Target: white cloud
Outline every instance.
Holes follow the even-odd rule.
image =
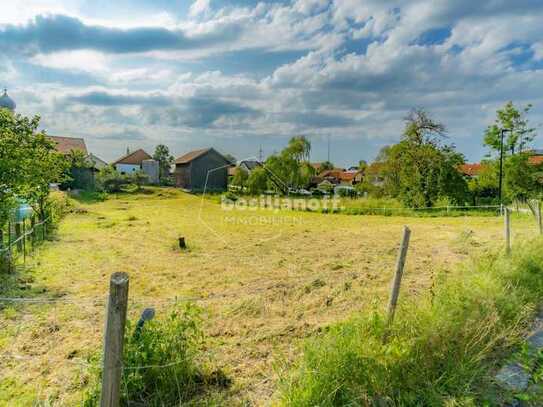
[[[193,4],[191,6],[189,10],[189,16],[195,18],[193,17],[197,17],[208,14],[211,9],[211,0],[195,0]]]

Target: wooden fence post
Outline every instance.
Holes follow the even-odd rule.
[[[117,272],[111,275],[109,298],[107,310],[104,344],[102,382],[100,407],[118,407],[120,399],[120,389],[122,369],[122,363],[124,334],[126,319],[128,296],[129,278],[127,273]]]
[[[391,325],[393,321],[396,309],[404,267],[408,250],[411,231],[407,226],[404,226],[403,235],[399,251],[397,260],[395,273],[391,289],[390,300],[389,299],[388,311],[387,326]]]
[[[33,215],[31,218],[31,229],[32,231],[30,235],[31,237],[31,244],[32,250],[34,250],[35,242],[35,233],[36,235],[35,226],[35,218]]]
[[[17,241],[17,249],[18,253],[21,253],[23,249],[23,244],[21,239],[20,241],[21,235],[22,237],[21,228],[21,223],[15,223],[15,238]]]
[[[505,208],[504,215],[505,238],[506,252],[508,256],[511,252],[511,211],[509,208]]]
[[[536,216],[538,224],[539,232],[540,235],[543,235],[543,221],[541,211],[541,203],[538,199],[536,209]]]

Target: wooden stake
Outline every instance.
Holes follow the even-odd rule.
[[[21,223],[15,223],[15,238],[17,241],[17,249],[18,253],[21,253],[23,249],[23,244],[22,240],[23,239],[19,240],[21,236]]]
[[[124,334],[126,319],[128,297],[129,281],[128,273],[117,272],[111,275],[110,284],[110,290],[105,331],[104,342],[103,369],[100,407],[118,407],[120,400],[120,391],[122,367]]]
[[[543,221],[541,211],[541,203],[539,200],[537,201],[536,212],[537,216],[536,216],[538,224],[539,232],[540,235],[543,235]]]
[[[387,325],[391,325],[393,321],[396,309],[403,273],[405,263],[408,249],[411,231],[407,226],[404,226],[403,235],[399,251],[397,260],[395,273],[391,289],[390,299],[388,307],[388,314]]]
[[[511,211],[509,208],[505,208],[504,213],[504,221],[505,233],[505,237],[506,255],[510,255],[511,251]]]

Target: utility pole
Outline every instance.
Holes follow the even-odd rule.
[[[327,138],[327,162],[330,162],[330,135],[328,135]]]
[[[258,151],[259,162],[262,163],[263,161],[263,152],[262,145],[260,145],[259,152]]]

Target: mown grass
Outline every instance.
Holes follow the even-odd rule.
[[[384,404],[437,406],[446,405],[503,405],[504,400],[499,399],[489,382],[490,376],[507,351],[517,345],[543,296],[543,240],[516,246],[512,259],[494,252],[481,256],[476,262],[465,265],[456,273],[440,275],[432,294],[414,301],[404,300],[393,327],[386,328],[384,315],[379,311],[359,316],[333,326],[326,333],[306,341],[303,356],[291,372],[283,376],[281,399],[285,406],[363,406]]]
[[[61,222],[52,239],[45,242],[27,262],[31,267],[23,273],[10,276],[21,288],[8,295],[40,298],[59,298],[59,303],[0,305],[0,355],[0,405],[7,399],[16,405],[26,405],[28,400],[62,406],[80,405],[94,378],[85,363],[102,347],[106,295],[110,273],[124,271],[130,274],[129,318],[136,321],[144,307],[156,307],[157,320],[171,314],[174,301],[183,302],[186,297],[195,298],[202,309],[202,329],[206,335],[205,355],[213,362],[213,369],[222,370],[233,381],[229,388],[211,387],[203,397],[227,405],[264,405],[272,403],[279,376],[273,371],[279,354],[290,361],[299,357],[298,341],[321,333],[330,326],[354,314],[367,314],[386,303],[402,226],[407,223],[413,231],[402,290],[402,301],[424,297],[432,290],[439,270],[450,270],[476,253],[484,254],[503,243],[503,219],[496,217],[419,218],[415,217],[354,216],[288,211],[223,211],[218,203],[168,188],[151,188],[144,193],[111,195],[104,201],[79,202]],[[515,215],[513,219],[513,241],[520,242],[536,233],[536,225],[531,217]],[[188,250],[178,250],[179,236],[187,238]],[[253,222],[264,217],[266,222]]]

